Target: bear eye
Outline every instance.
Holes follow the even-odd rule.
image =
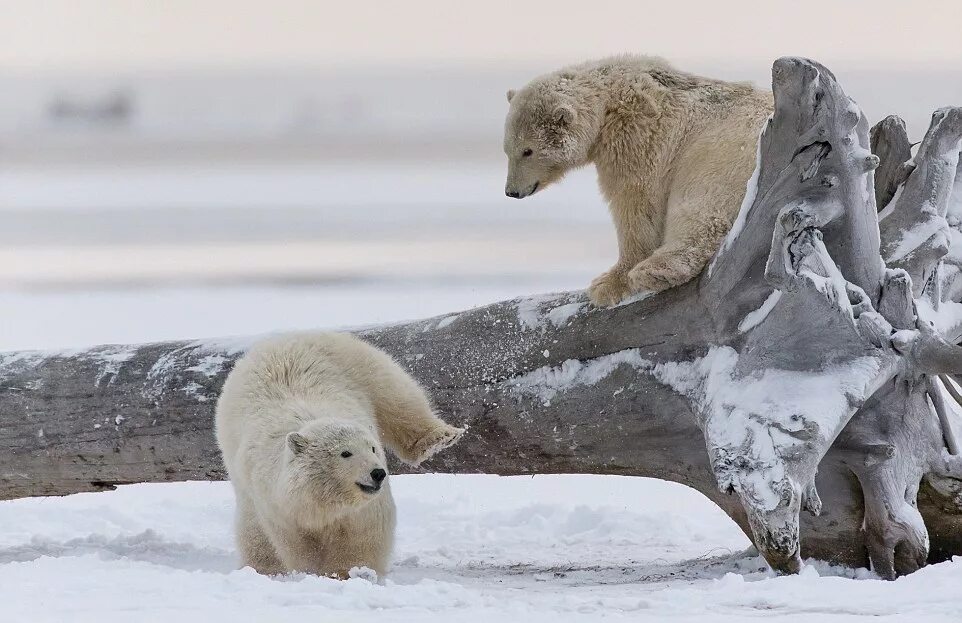
[[[376,455],[376,448],[372,446],[372,453],[375,453]]]
[[[352,455],[353,454],[349,451],[346,450],[341,453],[341,457],[346,458],[350,458]]]
[[[522,157],[528,157],[532,155],[533,151],[532,149],[528,148],[522,151]]]

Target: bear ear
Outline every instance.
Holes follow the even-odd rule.
[[[517,91],[513,89],[509,89],[506,93],[506,97],[508,102],[510,103]]]
[[[554,109],[554,115],[556,123],[560,126],[567,126],[574,122],[576,114],[573,108],[566,104],[562,104]]]
[[[304,451],[308,446],[308,441],[304,436],[297,432],[292,432],[287,435],[286,441],[288,446],[294,455],[297,455]]]

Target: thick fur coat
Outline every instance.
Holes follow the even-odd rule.
[[[505,194],[518,198],[528,197],[561,178],[568,170],[594,163],[597,170],[599,185],[612,213],[618,240],[618,261],[611,269],[594,280],[588,289],[591,300],[598,305],[614,305],[632,293],[663,290],[686,282],[697,276],[718,248],[733,223],[755,166],[758,136],[773,107],[772,95],[748,85],[704,78],[676,70],[659,58],[624,56],[586,63],[539,77],[520,90],[508,92],[509,108],[505,126],[504,149],[510,161]]]
[[[395,524],[395,512],[383,447],[387,447],[407,463],[417,464],[456,441],[462,432],[437,418],[423,389],[386,354],[351,335],[314,332],[277,337],[255,346],[235,367],[226,380],[216,411],[216,436],[236,497],[236,538],[243,562],[261,573],[274,574],[297,571],[345,578],[352,567],[368,567],[383,575],[389,564]]]

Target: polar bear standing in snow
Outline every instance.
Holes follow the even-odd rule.
[[[526,198],[562,177],[568,170],[589,164],[596,166],[600,188],[610,207],[617,231],[619,258],[616,264],[590,284],[589,297],[597,305],[614,305],[633,292],[663,290],[694,279],[717,250],[736,217],[755,165],[757,140],[765,120],[773,110],[772,95],[745,84],[713,80],[678,71],[659,58],[620,56],[566,68],[537,78],[520,90],[507,92],[510,105],[505,127],[504,150],[510,160],[505,193],[512,198]]]
[[[236,534],[243,562],[263,574],[297,571],[345,578],[352,567],[367,566],[382,575],[386,570],[392,548],[395,517],[383,446],[388,447],[403,460],[415,465],[455,442],[463,431],[437,419],[422,388],[383,352],[350,335],[330,333],[301,333],[274,338],[255,346],[236,366],[226,381],[216,409],[216,437],[236,495]]]

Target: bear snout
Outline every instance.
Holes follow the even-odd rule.
[[[365,493],[372,495],[380,491],[387,476],[386,470],[382,468],[374,468],[369,474],[371,480],[371,484],[366,484],[361,482],[357,482],[356,485]]]
[[[533,185],[523,190],[516,190],[506,186],[505,192],[506,196],[513,198],[520,199],[527,197],[535,193],[538,189],[540,185],[540,181],[536,181]]]

